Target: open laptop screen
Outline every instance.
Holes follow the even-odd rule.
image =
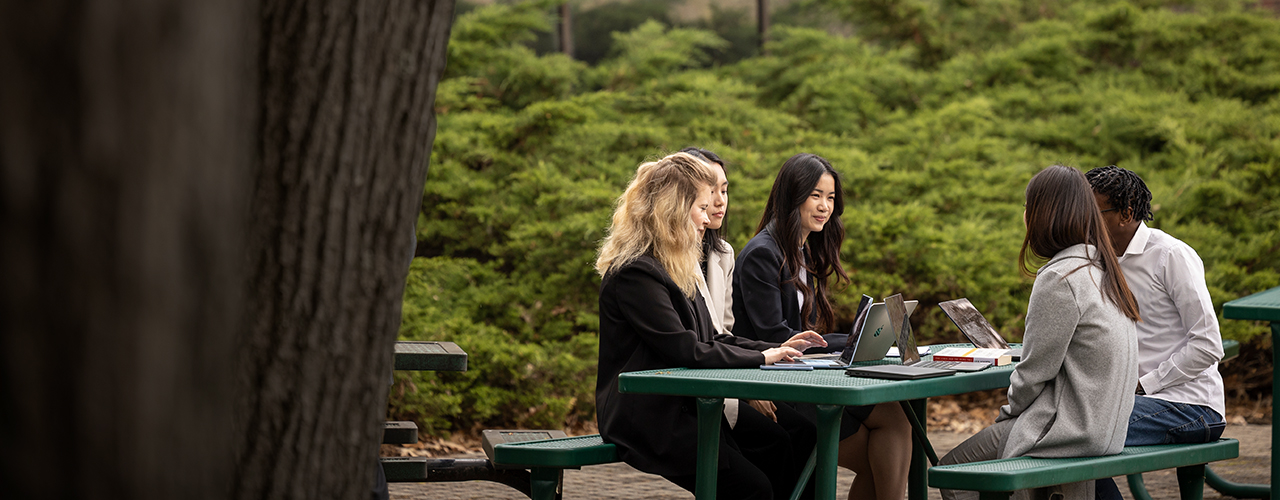
[[[843,365],[847,365],[851,363],[857,350],[857,345],[864,327],[872,304],[874,299],[864,294],[860,301],[852,329],[846,341],[846,345],[839,358]]]
[[[967,297],[939,303],[940,307],[970,341],[978,348],[991,349],[1009,349],[1009,345],[985,318],[970,302]]]

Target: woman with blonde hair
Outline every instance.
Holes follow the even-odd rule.
[[[716,175],[709,165],[686,153],[677,153],[641,166],[617,204],[610,229],[595,265],[602,278],[600,297],[600,346],[596,398],[598,424],[604,441],[615,444],[623,461],[641,471],[658,474],[689,491],[694,491],[696,475],[697,411],[693,398],[618,393],[618,376],[621,372],[680,367],[707,368],[744,368],[788,360],[810,347],[826,345],[819,335],[802,332],[781,343],[762,342],[717,333],[702,291],[706,288],[700,268],[701,233],[709,222],[707,215]],[[721,498],[786,498],[799,475],[799,466],[789,470],[763,469],[743,456],[723,419],[717,491]],[[802,465],[810,450],[791,450],[784,463]]]

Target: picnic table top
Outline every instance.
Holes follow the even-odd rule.
[[[625,393],[642,393],[705,397],[732,397],[854,406],[916,399],[1006,387],[1016,363],[974,372],[920,380],[889,380],[846,376],[844,369],[802,371],[762,370],[757,368],[711,369],[673,368],[619,374],[619,389]],[[857,366],[900,363],[895,358],[853,364]],[[945,344],[932,346],[935,351],[941,347],[959,346],[971,344]]]
[[[467,371],[467,353],[453,342],[439,341],[397,341],[395,345],[394,369],[412,371]]]
[[[1223,306],[1223,317],[1229,319],[1253,320],[1260,321],[1280,322],[1280,287],[1276,287],[1228,302]]]

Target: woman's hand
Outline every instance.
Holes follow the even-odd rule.
[[[777,422],[776,410],[776,406],[772,401],[758,400],[744,400],[743,401],[762,414]]]
[[[766,359],[766,364],[773,364],[780,361],[791,361],[795,358],[800,356],[802,353],[791,347],[782,346],[784,347],[772,348],[762,351]]]
[[[790,347],[802,352],[813,347],[826,347],[828,344],[822,336],[813,331],[806,331],[797,334],[787,341],[782,344],[785,347]]]

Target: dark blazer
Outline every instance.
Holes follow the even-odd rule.
[[[784,256],[770,231],[767,227],[751,239],[738,255],[733,276],[732,304],[735,321],[733,333],[742,337],[771,342],[785,342],[795,335],[802,332],[800,318],[801,311],[796,288],[786,282],[791,279],[791,273],[783,265]],[[810,348],[807,353],[836,351],[843,348],[847,335],[828,332],[819,332],[828,342],[827,348]],[[809,320],[810,325],[817,322],[817,309],[812,307]],[[808,277],[810,287],[814,286],[814,276]]]
[[[760,351],[780,345],[716,333],[705,302],[699,294],[692,300],[686,298],[657,260],[647,255],[606,275],[603,280],[599,299],[600,321],[600,343],[596,395],[597,419],[603,441],[617,445],[622,461],[642,471],[666,476],[695,474],[696,468],[697,419],[694,399],[689,397],[629,394],[618,393],[618,375],[623,372],[680,367],[705,368],[754,367],[766,361]]]

